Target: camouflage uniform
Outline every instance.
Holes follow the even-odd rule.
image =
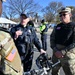
[[[5,32],[5,30],[3,30],[2,28],[0,28],[0,75],[24,75],[22,74],[23,73],[23,70],[21,65],[21,61],[18,53],[16,48],[12,39],[11,39],[8,41],[9,38],[11,38],[11,36],[9,35],[9,33]],[[16,52],[15,56],[12,62],[9,61],[6,59],[6,56],[9,56],[9,53],[10,55],[13,55],[14,53],[10,54],[11,51],[15,50]],[[3,0],[0,0],[0,17],[2,12],[2,2]],[[15,70],[17,70],[15,71]],[[1,30],[2,29],[2,30]],[[5,39],[5,40],[4,39]],[[3,40],[4,40],[4,41]],[[2,47],[3,46],[3,47]],[[16,64],[17,63],[17,64]],[[12,68],[13,68],[13,69]],[[17,72],[16,72],[17,71]]]
[[[0,53],[1,57],[0,64],[0,72],[1,70],[0,74],[2,75],[3,72],[3,75],[23,75],[23,69],[21,63],[20,57],[18,53],[17,48],[16,48],[12,38],[11,37],[8,32],[4,31],[3,30],[1,27],[0,30]],[[12,59],[12,60],[11,61],[11,59]],[[1,72],[2,72],[2,73],[1,74]],[[1,29],[2,29],[2,30],[1,30]]]
[[[52,69],[52,75],[58,75],[60,67],[61,68],[62,67],[65,73],[65,75],[75,75],[75,48],[72,48],[68,50],[67,49],[71,44],[75,43],[75,36],[74,38],[75,34],[75,28],[74,30],[75,26],[74,28],[75,24],[71,22],[72,23],[67,24],[69,25],[65,25],[62,23],[58,24],[54,29],[51,35],[50,34],[50,39],[51,47],[53,50],[52,62],[54,63],[58,61],[58,59],[55,55],[56,50],[57,51],[61,51],[64,56],[64,57],[59,59],[61,63],[57,65],[57,66]]]

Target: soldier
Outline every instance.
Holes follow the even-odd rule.
[[[64,71],[65,75],[75,75],[75,50],[73,42],[74,44],[75,42],[75,22],[74,24],[71,20],[72,13],[71,15],[71,9],[68,7],[64,8],[63,7],[59,13],[59,16],[61,20],[61,24],[60,22],[54,29],[50,36],[50,39],[51,47],[53,50],[53,54],[52,59],[53,63],[57,62],[58,60],[59,59],[61,63],[52,69],[52,75],[58,75],[60,68],[62,67]]]
[[[0,57],[1,55],[0,64],[0,75],[23,75],[23,70],[21,62],[20,57],[19,55],[16,47],[13,40],[10,35],[8,31],[5,30],[7,29],[0,28]],[[0,15],[1,17],[2,9],[2,1],[4,0],[0,0]],[[16,63],[17,63],[17,64],[16,65]]]
[[[29,19],[25,13],[21,13],[20,17],[21,21],[20,24],[11,29],[11,33],[17,48],[21,58],[23,64],[24,72],[30,71],[32,64],[33,55],[34,53],[33,48],[33,44],[36,46],[41,53],[46,53],[42,48],[38,38],[37,37],[36,33],[35,32],[33,27],[28,24],[29,20]]]
[[[6,31],[2,28],[0,28],[0,50],[1,60],[0,64],[1,62],[1,71],[3,74],[4,75],[22,75],[23,74],[23,70],[21,62],[20,57],[19,55],[16,47],[13,40],[8,32],[9,31]],[[16,65],[16,63],[17,63],[17,64]]]

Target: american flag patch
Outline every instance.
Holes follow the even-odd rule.
[[[58,30],[62,28],[61,27],[57,27]]]
[[[15,57],[17,51],[14,49],[7,55],[9,56],[6,56],[6,59],[11,62],[12,62]]]

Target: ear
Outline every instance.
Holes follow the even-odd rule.
[[[29,22],[30,20],[30,18],[27,18],[26,21]]]
[[[72,14],[70,12],[70,17],[72,17]]]

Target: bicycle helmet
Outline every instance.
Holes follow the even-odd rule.
[[[38,68],[42,69],[41,68],[49,66],[48,65],[48,55],[46,53],[42,53],[44,54],[39,55],[36,60],[36,64],[38,67]]]

